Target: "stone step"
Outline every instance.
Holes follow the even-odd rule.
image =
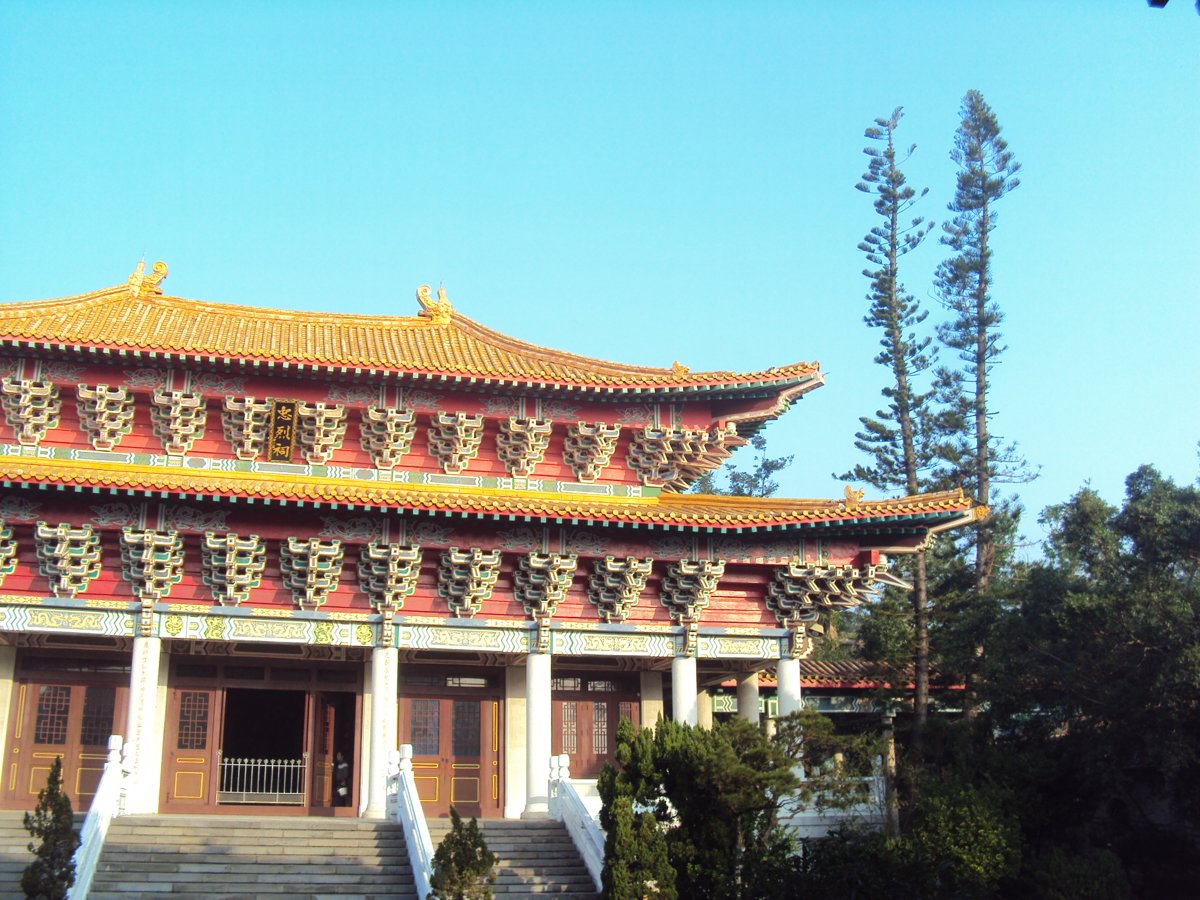
[[[411,900],[415,896],[414,881],[400,827],[375,821],[326,818],[310,819],[267,817],[140,816],[117,819],[111,827],[90,896],[96,898],[132,895],[139,897],[250,897],[285,894],[297,900],[319,897],[399,897]]]

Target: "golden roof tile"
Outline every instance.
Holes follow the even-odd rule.
[[[864,527],[937,529],[959,525],[986,515],[986,508],[977,506],[959,490],[847,505],[844,500],[808,499],[787,500],[706,495],[672,494],[641,498],[584,497],[559,493],[479,489],[295,476],[285,480],[269,473],[224,473],[72,460],[0,457],[0,482],[55,487],[79,487],[105,491],[161,492],[176,495],[217,496],[320,505],[339,505],[475,516],[516,517],[544,520],[729,531],[762,530],[855,523]]]
[[[629,366],[540,347],[496,332],[456,312],[440,290],[435,300],[426,285],[419,289],[420,314],[409,317],[300,312],[197,301],[163,295],[159,284],[166,275],[166,266],[157,262],[148,276],[141,265],[126,284],[63,299],[0,304],[0,343],[15,342],[196,358],[214,358],[252,363],[424,376],[605,391],[640,392],[736,392],[750,388],[771,390],[782,405],[824,382],[818,363],[800,363],[748,373],[722,371],[692,372],[678,363],[668,368]]]

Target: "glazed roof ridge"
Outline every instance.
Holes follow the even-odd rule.
[[[824,383],[819,364],[803,362],[743,374],[724,370],[692,372],[677,363],[669,368],[626,365],[535,345],[500,333],[457,312],[441,297],[442,308],[430,312],[427,287],[417,293],[426,309],[414,316],[384,316],[348,313],[318,313],[194,300],[161,294],[155,281],[146,287],[133,283],[141,268],[130,283],[63,298],[0,304],[0,340],[67,346],[341,369],[359,369],[488,381],[626,391],[717,390],[769,385],[773,392],[793,396]]]

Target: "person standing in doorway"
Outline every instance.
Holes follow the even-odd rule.
[[[335,761],[333,769],[333,806],[349,806],[351,801],[350,780],[350,765],[342,752],[338,751],[335,755]]]

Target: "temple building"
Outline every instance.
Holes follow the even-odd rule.
[[[166,266],[157,262],[114,287],[66,299],[0,304],[0,666],[1,806],[29,809],[56,755],[64,759],[66,788],[79,808],[88,806],[113,732],[130,741],[128,811],[382,815],[388,752],[408,743],[426,814],[519,818],[545,809],[550,755],[569,754],[575,775],[592,776],[612,753],[618,719],[699,721],[711,714],[711,690],[732,679],[743,714],[758,716],[758,671],[773,669],[780,714],[801,703],[800,661],[811,652],[819,613],[852,605],[890,576],[887,560],[982,514],[960,491],[872,501],[850,488],[833,500],[789,500],[689,494],[687,487],[824,380],[817,364],[800,363],[748,373],[626,366],[534,346],[491,330],[459,313],[441,291],[419,288],[413,317],[305,313],[189,300],[163,294]],[[349,796],[340,797],[333,772],[338,753],[351,765]]]

